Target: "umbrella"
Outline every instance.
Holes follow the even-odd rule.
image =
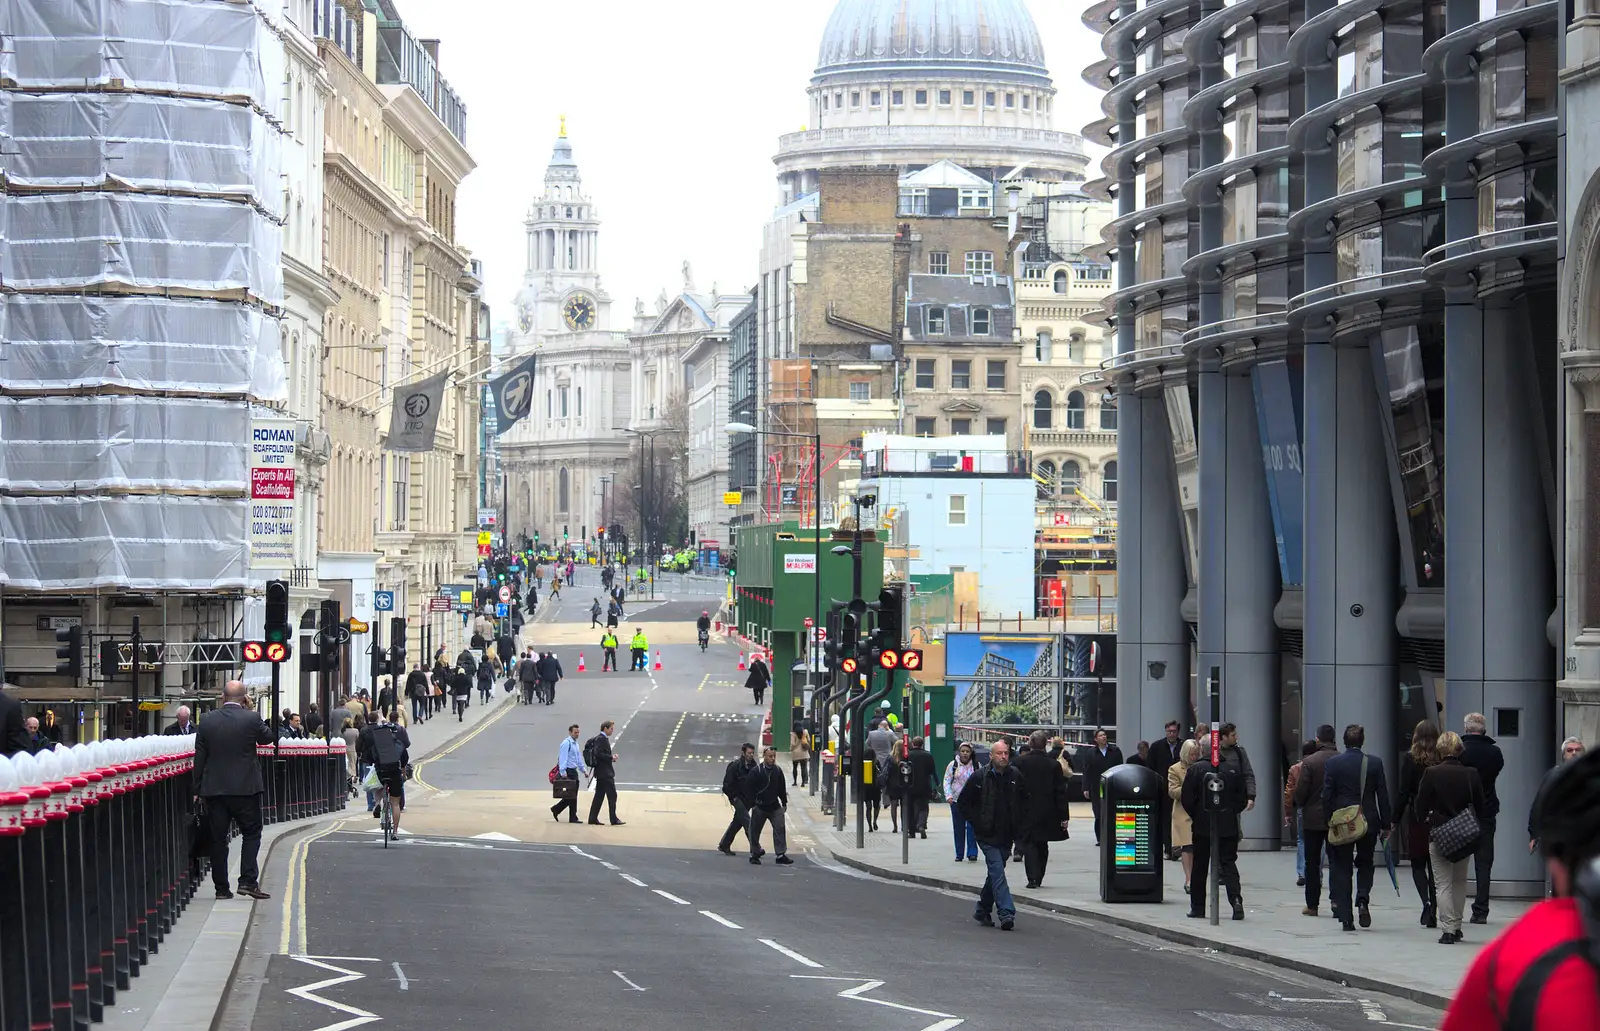
[[[1390,848],[1389,840],[1386,835],[1381,840],[1386,867],[1397,896],[1401,895],[1396,874],[1396,860]]]

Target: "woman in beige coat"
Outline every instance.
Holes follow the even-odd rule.
[[[1192,739],[1184,742],[1180,751],[1180,761],[1169,768],[1167,773],[1168,781],[1167,790],[1174,803],[1171,818],[1171,846],[1181,851],[1181,863],[1184,873],[1184,889],[1186,894],[1190,893],[1193,862],[1192,820],[1181,804],[1182,787],[1187,771],[1200,755],[1200,744]]]

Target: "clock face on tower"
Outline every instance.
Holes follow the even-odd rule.
[[[576,294],[567,301],[563,309],[563,317],[568,328],[574,331],[592,329],[595,323],[596,308],[592,299],[583,294]]]
[[[517,310],[518,326],[521,333],[526,334],[530,333],[534,325],[534,309],[532,305],[527,303],[518,304]]]

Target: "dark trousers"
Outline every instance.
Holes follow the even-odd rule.
[[[543,681],[543,691],[544,699],[546,704],[553,704],[555,699],[556,687],[556,681],[550,680]]]
[[[616,652],[614,648],[605,648],[603,651],[603,671],[615,671],[618,667]]]
[[[1376,832],[1372,831],[1358,841],[1340,846],[1330,845],[1328,850],[1330,868],[1329,896],[1336,916],[1343,920],[1353,920],[1352,895],[1352,876],[1354,880],[1354,907],[1368,904],[1374,877],[1373,855],[1377,840]],[[1310,867],[1309,842],[1308,842],[1308,875]]]
[[[929,807],[929,798],[909,797],[906,804],[906,818],[909,822],[909,833],[926,833]]]
[[[791,768],[792,785],[804,786],[808,786],[808,776],[809,760],[792,760],[791,764]]]
[[[259,884],[258,855],[262,830],[261,795],[234,795],[229,796],[210,796],[205,799],[209,815],[211,840],[210,855],[214,885],[218,892],[229,891],[228,846],[231,827],[236,823],[241,833],[239,886],[256,888]]]
[[[1030,840],[1024,844],[1024,866],[1027,882],[1032,885],[1041,883],[1046,871],[1049,857],[1048,841],[1043,840]]]
[[[425,717],[424,712],[424,700],[419,696],[411,698],[412,718],[412,723],[419,723],[423,721]]]
[[[561,800],[551,809],[553,813],[558,820],[562,811],[570,809],[569,821],[573,823],[579,823],[577,797],[576,791],[572,796]],[[579,771],[573,768],[569,768],[564,771],[564,778],[578,782]]]
[[[1313,830],[1308,828],[1303,830],[1305,857],[1305,898],[1307,906],[1314,909],[1319,908],[1323,887],[1323,875],[1322,862],[1327,839],[1327,830]]]
[[[1496,829],[1496,820],[1492,818],[1480,820],[1481,833],[1473,858],[1473,863],[1476,889],[1471,908],[1472,917],[1487,917],[1489,910],[1490,891],[1492,866],[1494,861],[1494,841]]]
[[[764,683],[752,686],[753,695],[755,704],[759,705],[763,703],[764,695],[766,688]]]
[[[749,820],[749,810],[740,802],[732,802],[732,814],[729,824],[718,844],[718,849],[722,851],[729,851],[736,836],[748,834]]]
[[[614,776],[598,775],[594,776],[594,790],[589,815],[589,821],[594,823],[598,820],[603,801],[609,801],[610,820],[614,822],[618,821],[617,810],[617,802],[618,796]]]
[[[1209,873],[1212,860],[1210,835],[1201,833],[1197,827],[1193,839],[1193,860],[1192,877],[1193,891],[1190,897],[1191,912],[1204,913],[1209,891]],[[1231,902],[1243,899],[1237,863],[1239,838],[1233,837],[1223,837],[1218,840],[1219,847],[1216,860],[1219,864],[1219,878],[1225,897]]]
[[[1098,845],[1101,839],[1102,801],[1097,793],[1091,793],[1090,798],[1093,814],[1093,828],[1096,845]]]
[[[636,648],[632,648],[631,653],[632,657],[630,670],[640,670],[645,669],[645,649]]]

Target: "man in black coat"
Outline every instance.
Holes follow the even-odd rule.
[[[406,693],[412,704],[412,724],[420,724],[426,721],[430,684],[429,679],[420,662],[418,662],[407,676],[406,685]]]
[[[920,835],[923,839],[927,839],[927,823],[930,803],[937,790],[935,786],[937,782],[936,765],[931,753],[926,751],[924,738],[916,737],[911,740],[911,749],[907,757],[911,765],[911,773],[906,793],[908,807],[906,818],[910,820],[908,833]]]
[[[162,734],[169,736],[186,736],[196,733],[196,725],[193,721],[191,711],[188,706],[180,706],[177,711],[175,722],[166,727]]]
[[[194,783],[198,785],[196,799],[204,799],[209,814],[212,873],[217,899],[233,899],[229,885],[228,862],[228,838],[232,824],[237,823],[242,837],[238,893],[254,899],[266,899],[271,896],[260,890],[257,861],[262,829],[261,797],[265,787],[255,747],[272,742],[272,730],[246,703],[246,690],[241,681],[233,680],[224,685],[222,706],[205,716],[197,731],[193,769]]]
[[[958,797],[957,804],[961,816],[973,825],[977,842],[984,856],[987,874],[973,918],[984,926],[993,926],[992,909],[999,917],[1001,930],[1012,930],[1015,922],[1015,907],[1006,878],[1006,865],[1019,834],[1024,830],[1029,812],[1029,792],[1023,777],[1010,763],[1010,746],[1001,738],[990,747],[990,764],[972,775]]]
[[[1365,733],[1361,724],[1351,724],[1344,729],[1345,751],[1326,762],[1321,796],[1323,815],[1331,824],[1334,813],[1341,808],[1360,804],[1367,823],[1367,832],[1361,839],[1341,845],[1328,843],[1330,872],[1329,895],[1335,914],[1347,932],[1356,929],[1352,903],[1359,912],[1360,927],[1371,926],[1369,903],[1374,871],[1373,857],[1376,844],[1387,835],[1392,822],[1392,812],[1381,758],[1363,753]],[[1355,895],[1351,896],[1352,874],[1355,879]]]
[[[546,652],[538,661],[537,665],[541,686],[541,693],[545,704],[554,704],[557,683],[564,675],[561,665],[553,652]]]
[[[1169,720],[1165,726],[1165,736],[1150,747],[1149,767],[1159,775],[1162,785],[1166,784],[1168,770],[1179,761],[1182,744],[1181,727],[1177,720]],[[1170,828],[1173,801],[1164,789],[1160,798],[1160,811],[1161,827]],[[1169,854],[1169,858],[1176,858],[1178,850],[1172,850]]]
[[[1242,775],[1236,766],[1225,761],[1218,767],[1213,767],[1208,752],[1187,771],[1182,787],[1180,803],[1192,819],[1193,857],[1189,917],[1204,919],[1210,867],[1213,858],[1218,864],[1218,877],[1232,907],[1232,919],[1245,919],[1237,862],[1238,846],[1241,834],[1239,814],[1245,810],[1248,800]],[[1206,776],[1214,772],[1222,778],[1221,811],[1211,811],[1206,804]],[[1214,823],[1218,838],[1217,855],[1212,857],[1211,838]]]
[[[588,824],[600,825],[599,815],[603,802],[609,802],[610,825],[621,825],[625,822],[617,818],[617,792],[615,784],[615,763],[617,756],[611,745],[611,739],[614,734],[614,721],[607,720],[601,724],[601,733],[591,740],[593,745],[593,761],[590,765],[593,772],[593,793]]]
[[[1028,888],[1037,888],[1042,883],[1049,857],[1048,842],[1067,840],[1070,815],[1067,781],[1060,763],[1047,752],[1048,735],[1040,729],[1031,734],[1027,753],[1018,757],[1015,766],[1025,782],[1029,799],[1029,808],[1022,839],[1024,843],[1024,862]]]
[[[1088,749],[1079,749],[1077,756],[1083,781],[1084,797],[1093,804],[1093,822],[1096,845],[1100,844],[1102,816],[1102,798],[1101,775],[1110,769],[1124,763],[1124,757],[1117,745],[1109,743],[1107,732],[1102,728],[1095,730],[1093,746]]]
[[[1504,766],[1504,757],[1499,747],[1487,733],[1486,719],[1482,713],[1470,712],[1463,719],[1463,750],[1460,757],[1463,765],[1478,771],[1485,797],[1484,809],[1479,815],[1481,832],[1473,859],[1476,889],[1471,909],[1470,923],[1486,925],[1489,908],[1492,866],[1494,861],[1494,844],[1500,803],[1496,788],[1497,779]]]
[[[794,861],[786,855],[786,831],[785,812],[787,805],[787,780],[783,771],[776,766],[776,750],[769,746],[763,749],[762,762],[748,772],[742,782],[745,798],[749,805],[749,820],[748,833],[751,865],[759,865],[765,851],[760,845],[762,828],[769,822],[772,826],[777,865],[793,865]]]
[[[717,847],[719,852],[731,856],[736,854],[731,847],[736,834],[748,834],[749,803],[745,796],[743,780],[756,767],[755,744],[746,743],[742,746],[740,756],[731,761],[725,769],[722,791],[733,809],[733,815]]]
[[[28,744],[28,736],[21,703],[0,689],[0,754],[8,757],[29,751]]]

